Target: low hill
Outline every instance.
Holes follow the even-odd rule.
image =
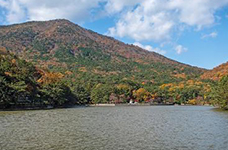
[[[213,69],[209,71],[207,71],[200,77],[203,79],[218,80],[222,78],[223,76],[228,75],[228,62],[223,64],[222,64],[217,67],[216,67]]]

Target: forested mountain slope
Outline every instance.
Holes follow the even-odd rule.
[[[1,68],[0,80],[2,87],[0,87],[0,99],[3,106],[8,107],[14,106],[20,103],[20,99],[25,102],[27,97],[29,105],[37,105],[46,106],[48,105],[61,106],[68,104],[107,103],[125,103],[130,101],[141,102],[172,103],[182,103],[203,104],[209,102],[210,87],[208,82],[202,82],[199,77],[207,71],[207,70],[188,65],[172,60],[154,52],[150,52],[133,45],[129,45],[114,39],[83,28],[67,20],[53,20],[42,22],[29,22],[20,24],[5,26],[0,26],[0,48]],[[11,93],[6,93],[9,89]],[[14,97],[11,96],[13,92]]]
[[[110,80],[110,78],[116,78],[120,79],[125,78],[141,83],[155,84],[159,85],[163,83],[176,82],[200,76],[205,70],[180,63],[153,52],[149,52],[136,46],[130,45],[124,43],[109,37],[101,35],[89,30],[87,30],[67,20],[52,20],[54,21],[38,22],[29,22],[21,24],[0,27],[0,49],[9,51],[34,64],[42,68],[47,68],[51,70],[69,74],[70,79],[85,77],[91,78],[98,77],[102,80],[106,79]]]
[[[228,75],[228,62],[223,64],[222,64],[217,67],[216,67],[213,69],[205,72],[201,77],[203,79],[218,80],[222,78],[224,76]]]

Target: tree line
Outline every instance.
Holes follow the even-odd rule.
[[[61,72],[52,72],[46,69],[37,68],[33,64],[19,58],[11,54],[2,54],[0,57],[0,108],[27,107],[45,107],[49,106],[56,107],[60,107],[85,104],[110,103],[124,103],[135,102],[139,103],[172,104],[188,104],[197,105],[212,104],[227,109],[228,107],[228,76],[223,77],[219,82],[205,82],[198,79],[193,80],[189,79],[185,81],[170,83],[165,83],[160,85],[156,85],[138,82],[127,78],[122,79],[118,78],[105,79],[99,76],[87,76],[84,74],[73,80],[68,77],[72,75],[71,71]]]

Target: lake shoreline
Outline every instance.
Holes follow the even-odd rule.
[[[49,107],[51,106],[43,107],[35,107],[19,108],[21,107],[10,108],[2,109],[1,107],[0,111],[24,111],[47,110],[62,109],[75,108],[92,107],[137,107],[154,106],[174,106],[178,107],[189,106],[199,106],[210,107],[214,107],[214,108],[223,110],[223,109],[218,107],[207,105],[192,105],[188,104],[184,105],[168,104],[146,104],[148,103],[143,104],[137,103],[139,104],[131,104],[127,103],[125,104],[92,104],[76,105],[61,106],[55,107]]]

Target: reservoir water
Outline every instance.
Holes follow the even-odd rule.
[[[87,150],[162,150],[228,150],[228,112],[224,111],[219,111],[211,107],[177,106],[150,106],[136,107],[87,107],[64,109],[43,110],[33,111],[14,111],[12,112],[0,111],[0,149],[3,150]]]

